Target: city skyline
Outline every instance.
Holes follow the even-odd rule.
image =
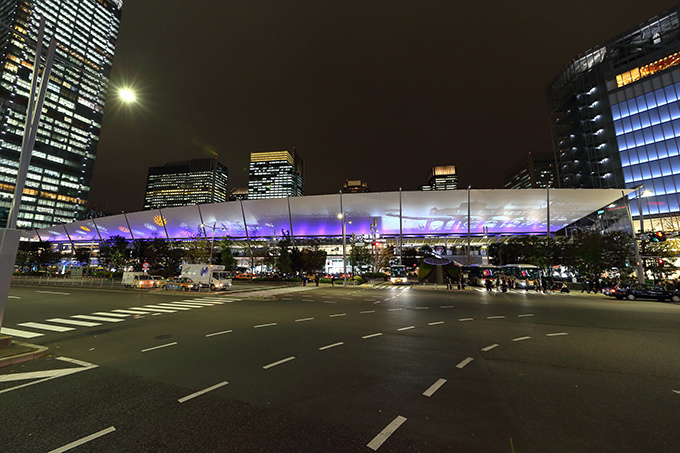
[[[372,191],[415,190],[421,182],[421,173],[442,162],[456,162],[460,187],[501,188],[503,172],[527,152],[552,152],[545,87],[576,55],[676,5],[673,1],[651,1],[644,4],[613,2],[521,2],[475,5],[459,2],[324,2],[295,1],[282,4],[264,1],[215,5],[198,10],[187,2],[178,0],[161,7],[157,1],[125,5],[113,78],[118,86],[132,86],[140,99],[134,106],[119,105],[110,93],[90,201],[102,210],[111,212],[139,210],[136,194],[143,191],[146,168],[159,161],[216,156],[230,168],[230,189],[247,185],[250,152],[295,147],[306,158],[305,194],[335,193],[347,177],[370,181]],[[190,39],[175,29],[192,30],[197,35]],[[188,57],[197,65],[180,64]],[[127,183],[119,184],[124,173]]]

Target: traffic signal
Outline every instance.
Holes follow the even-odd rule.
[[[659,266],[663,266],[664,264],[664,259],[659,258],[657,261],[657,262]]]
[[[651,241],[654,242],[664,242],[666,241],[666,237],[665,232],[659,231],[658,232],[654,232],[652,236],[651,237]]]

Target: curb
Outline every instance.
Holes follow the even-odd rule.
[[[18,342],[13,342],[14,345],[32,348],[34,351],[14,355],[6,357],[0,358],[0,368],[39,359],[47,354],[49,349],[48,347]]]

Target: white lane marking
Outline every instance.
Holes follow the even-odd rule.
[[[149,314],[149,311],[134,310],[124,309],[115,309],[117,310],[112,310],[112,312],[122,313],[133,314]]]
[[[9,335],[14,337],[27,338],[33,338],[45,335],[40,333],[31,332],[8,328],[2,327],[0,330],[0,334]]]
[[[110,322],[124,322],[124,319],[114,318],[106,318],[101,316],[79,315],[74,315],[70,317],[72,318],[83,319],[95,321]]]
[[[311,299],[301,299],[301,301],[306,302],[312,302],[315,300]]]
[[[455,366],[460,369],[461,369],[474,360],[473,358],[469,357],[467,357],[467,358],[463,360],[458,364]]]
[[[505,319],[505,316],[488,316],[487,319]]]
[[[444,305],[446,306],[441,306],[442,309],[454,308],[454,306],[452,305]]]
[[[7,295],[8,299],[19,299],[22,297],[9,295],[8,297]]]
[[[533,314],[522,314],[518,315],[518,317],[532,317],[535,315]]]
[[[95,315],[104,316],[108,316],[124,318],[129,317],[129,314],[112,313],[106,312],[96,312],[91,314]]]
[[[565,336],[569,334],[565,332],[560,332],[558,333],[553,333],[547,334],[545,335],[549,337],[558,336]]]
[[[355,298],[346,297],[342,297],[343,300],[352,300]]]
[[[299,319],[296,319],[295,322],[302,322],[314,320],[314,318],[303,318]]]
[[[75,330],[74,328],[70,327],[56,326],[45,324],[33,322],[22,323],[18,324],[19,326],[39,329],[44,330],[59,332],[64,332],[68,331]]]
[[[376,334],[365,335],[367,336],[362,336],[362,339],[366,339],[375,337],[380,336],[383,334],[381,333],[374,333]]]
[[[64,324],[80,326],[87,327],[92,327],[102,325],[101,323],[90,322],[86,321],[82,321],[72,320],[60,318],[54,318],[50,319],[46,320],[50,322],[55,322]]]
[[[375,301],[374,304],[379,304],[382,302],[380,301]]]
[[[400,311],[404,309],[401,308],[391,308],[393,309],[388,309],[388,311]]]
[[[185,311],[192,310],[192,308],[176,306],[174,305],[164,303],[162,304],[158,304],[151,307],[157,307],[163,309],[178,311]]]
[[[368,447],[375,451],[400,427],[407,419],[402,416],[398,416],[384,429],[367,444]]]
[[[65,357],[56,357],[56,360],[64,361],[70,363],[78,365],[83,367],[90,368],[96,368],[99,366],[98,365],[83,361],[76,359]]]
[[[200,391],[194,393],[186,396],[182,398],[178,399],[178,402],[182,403],[201,395],[202,395],[216,389],[228,384],[228,381],[224,381],[217,384]]]
[[[458,320],[462,322],[467,321],[471,321],[475,319],[473,318],[461,318]]]
[[[205,335],[206,337],[210,337],[220,335],[229,333],[234,332],[231,330],[225,330],[227,331],[222,331],[209,334]]]
[[[439,325],[441,324],[444,324],[444,321],[439,321],[435,322],[431,322],[427,324],[430,326]]]
[[[97,365],[64,357],[58,357],[55,359],[68,362],[81,366],[80,368],[76,368],[56,369],[44,371],[23,373],[15,373],[0,376],[0,382],[4,382],[17,381],[31,379],[39,379],[39,380],[23,384],[13,387],[5,389],[0,391],[0,394],[48,381],[60,377],[99,367]]]
[[[292,298],[288,297],[282,297],[281,300],[292,300]]]
[[[680,390],[672,390],[674,393],[679,394],[680,394]]]
[[[363,299],[364,301],[368,301],[372,302],[376,300],[374,299]]]
[[[343,342],[339,342],[337,343],[331,344],[326,346],[320,347],[319,350],[325,350],[342,345],[345,343]]]
[[[153,305],[149,305],[142,308],[138,308],[141,310],[146,310],[154,312],[167,313],[174,313],[175,311],[176,310],[165,309],[161,309]],[[132,307],[133,309],[139,307]]]
[[[498,344],[494,344],[490,345],[481,349],[482,351],[486,352],[495,348],[499,346]]]
[[[414,326],[406,326],[408,327],[403,327],[396,330],[401,331],[413,329],[416,327]]]
[[[182,305],[187,305],[191,306],[204,307],[217,305],[215,303],[211,302],[203,302],[185,301],[181,301]]]
[[[365,311],[361,311],[360,313],[362,314],[375,313],[375,310],[369,310]]]
[[[346,313],[340,313],[338,314],[332,314],[328,316],[330,317],[337,317],[346,316]]]
[[[39,293],[45,294],[64,295],[70,295],[70,293],[61,292],[45,291],[37,290],[34,292]]]
[[[255,325],[254,328],[259,328],[272,326],[276,326],[278,324],[276,323],[269,323],[267,324]]]
[[[326,295],[322,296],[322,298],[331,298],[334,296],[329,296]]]
[[[146,352],[154,350],[171,346],[178,344],[177,342],[173,342],[171,343],[170,343],[154,347],[148,348],[141,350],[141,352]]]
[[[115,431],[115,427],[112,426],[110,427],[75,441],[56,449],[52,450],[47,453],[59,453],[67,451],[93,440]]]
[[[437,381],[423,393],[424,396],[431,397],[443,384],[447,382],[447,380],[445,379],[440,379]]]
[[[190,309],[199,308],[203,308],[203,306],[194,305],[182,302],[173,302],[169,303],[163,303],[158,305],[169,306],[170,306],[174,308],[186,308]]]
[[[335,301],[324,301],[324,303],[329,304],[337,304],[337,302]]]
[[[287,362],[295,359],[294,355],[285,359],[280,360],[276,362],[271,363],[267,365],[263,366],[263,369],[268,369],[273,367]]]
[[[520,337],[512,339],[513,342],[521,341],[529,339],[531,339],[531,337],[530,336],[526,336],[524,337]]]
[[[418,306],[414,308],[417,309],[422,309],[420,310],[425,309],[429,309],[429,307],[424,307]]]

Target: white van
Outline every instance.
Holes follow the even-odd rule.
[[[145,288],[154,288],[154,279],[150,276],[143,272],[124,272],[123,275],[122,284],[124,287]]]

